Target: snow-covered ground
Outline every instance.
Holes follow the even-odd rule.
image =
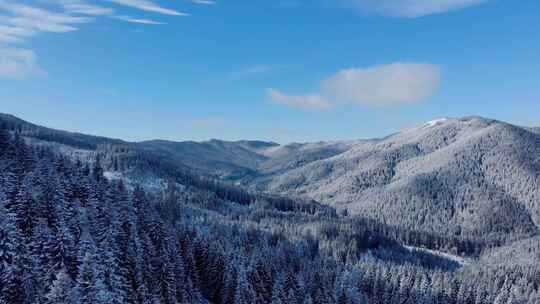
[[[124,175],[120,172],[105,171],[104,174],[103,174],[106,179],[111,180],[115,180],[124,179]]]
[[[428,122],[423,125],[424,128],[427,128],[436,126],[441,124],[449,120],[447,119],[449,118],[439,118],[441,119],[436,119]]]
[[[422,248],[418,247],[410,246],[402,246],[406,248],[410,251],[419,251],[427,253],[441,257],[455,262],[462,266],[468,265],[470,262],[470,260],[466,258],[459,256],[439,251]]]

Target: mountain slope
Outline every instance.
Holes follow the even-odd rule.
[[[532,237],[512,243],[508,245],[492,249],[483,254],[477,262],[466,266],[460,271],[462,276],[475,278],[479,281],[484,280],[495,280],[502,273],[507,278],[518,281],[526,280],[538,285],[540,284],[540,251],[540,237]]]
[[[479,117],[437,120],[409,130],[405,130],[383,139],[356,143],[353,147],[340,154],[285,171],[256,178],[251,183],[267,191],[284,194],[306,196],[337,207],[346,209],[354,214],[362,214],[390,224],[458,235],[480,235],[527,234],[537,231],[535,224],[540,223],[540,207],[538,201],[540,197],[540,136],[523,128]]]
[[[339,142],[328,142],[306,143],[296,143],[274,147],[263,152],[269,159],[262,163],[258,168],[259,173],[264,174],[273,174],[286,171],[306,165],[313,162],[329,158],[342,153],[353,147],[354,141],[341,141]]]

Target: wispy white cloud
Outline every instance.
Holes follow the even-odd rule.
[[[163,7],[151,1],[147,0],[109,0],[109,1],[117,4],[126,6],[146,11],[163,14],[167,15],[180,16],[188,16],[189,14],[175,10]]]
[[[0,43],[4,42],[5,43],[9,43],[22,42],[24,38],[30,37],[35,35],[36,31],[26,28],[7,25],[0,25]]]
[[[44,75],[45,73],[39,66],[37,62],[37,57],[33,51],[25,49],[13,49],[7,48],[1,49],[0,47],[0,77],[4,78],[21,79],[29,76]]]
[[[332,106],[330,102],[323,97],[317,94],[297,95],[288,95],[281,92],[275,89],[269,88],[267,91],[267,95],[270,100],[275,103],[281,104],[292,107],[305,109],[316,110],[324,110],[329,108]]]
[[[66,12],[70,14],[74,14],[92,16],[109,16],[114,13],[114,9],[107,7],[90,4],[80,0],[57,0],[64,8]]]
[[[19,38],[6,34],[0,33],[0,44],[7,43],[18,43],[23,41]]]
[[[165,24],[165,23],[152,20],[148,19],[140,18],[136,18],[128,16],[118,15],[119,16],[114,16],[114,18],[128,22],[135,23],[151,25],[160,25]]]
[[[382,65],[366,68],[353,68],[340,71],[323,79],[319,92],[305,95],[287,95],[273,89],[267,91],[268,96],[274,101],[282,104],[297,107],[323,109],[327,109],[336,104],[349,103],[377,106],[383,106],[409,104],[420,102],[433,94],[440,87],[441,75],[439,67],[430,64],[414,63],[394,63],[387,65]]]
[[[64,13],[59,13],[36,7],[4,1],[0,1],[0,10],[10,14],[1,19],[3,24],[18,28],[20,31],[49,32],[63,33],[77,30],[76,24],[78,24],[91,22],[93,19],[88,17],[74,16]]]
[[[240,79],[242,78],[251,76],[264,74],[270,72],[275,69],[275,67],[271,65],[263,64],[258,64],[254,65],[250,65],[229,73],[229,78],[233,80]]]
[[[71,14],[76,14],[92,16],[107,16],[119,20],[127,22],[134,23],[150,25],[160,25],[165,23],[145,18],[142,18],[125,15],[119,15],[115,14],[115,10],[108,7],[104,7],[86,3],[81,0],[57,0],[61,2],[67,12]]]
[[[344,0],[365,12],[378,14],[391,17],[397,17],[414,18],[428,15],[444,13],[462,9],[487,2],[489,0]]]
[[[267,65],[261,64],[263,65],[255,65],[247,67],[241,71],[240,72],[240,73],[249,74],[258,74],[267,72],[273,69],[271,65]]]
[[[210,0],[192,0],[191,2],[196,4],[211,5],[212,5],[216,3],[216,1]]]

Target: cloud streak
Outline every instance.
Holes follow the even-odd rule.
[[[7,48],[3,49],[0,48],[0,78],[22,79],[30,76],[43,75],[46,73],[38,66],[37,57],[33,51],[24,49],[11,49]]]
[[[36,34],[35,30],[25,28],[8,25],[0,25],[0,43],[5,42],[5,43],[9,43],[22,42],[24,38],[30,37]]]
[[[288,95],[274,89],[266,90],[269,99],[277,103],[300,108],[325,110],[337,104],[358,104],[370,106],[385,106],[411,104],[421,102],[430,96],[439,88],[441,81],[441,73],[439,67],[431,64],[415,63],[397,63],[375,66],[367,68],[353,68],[342,70],[323,79],[318,93],[302,95]]]
[[[347,0],[351,5],[367,13],[373,13],[390,17],[413,18],[421,17],[434,14],[439,14],[458,10],[477,5],[487,2],[489,0]]]
[[[114,16],[115,19],[123,20],[124,21],[134,23],[152,25],[161,25],[166,23],[164,23],[148,19],[140,18],[135,18],[128,16],[124,16],[120,15],[118,16]]]
[[[213,5],[217,3],[216,2],[212,0],[193,0],[190,2],[197,4],[209,5]]]
[[[151,1],[145,0],[109,0],[109,1],[117,4],[126,6],[146,11],[168,15],[179,16],[188,16],[189,14],[175,10],[163,7]]]
[[[278,90],[272,88],[268,88],[266,93],[269,99],[273,102],[279,104],[285,105],[290,107],[315,110],[324,110],[328,109],[332,106],[331,103],[321,96],[317,94],[297,95],[288,95],[283,93]]]
[[[74,14],[92,16],[109,16],[114,13],[114,9],[107,7],[99,6],[91,4],[76,0],[64,0],[59,2],[63,5],[66,12],[70,14]]]
[[[31,36],[37,32],[50,32],[63,33],[77,30],[76,24],[89,23],[94,19],[88,17],[74,16],[68,14],[52,12],[48,10],[23,4],[18,4],[4,1],[0,1],[0,11],[6,12],[11,15],[3,18],[5,26],[10,26],[18,29],[20,33],[27,33],[22,35],[15,33],[15,37]]]
[[[255,65],[252,65],[244,67],[241,69],[236,71],[230,72],[228,76],[231,80],[235,80],[243,78],[252,76],[265,74],[270,72],[276,68],[275,66],[264,64],[259,64]]]

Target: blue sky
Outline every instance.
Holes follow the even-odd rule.
[[[337,0],[240,1],[162,0],[45,0],[23,1],[0,0],[0,110],[49,127],[133,140],[160,138],[173,140],[238,139],[261,139],[282,142],[379,137],[438,117],[480,115],[526,125],[540,125],[540,20],[540,2],[535,0]]]

